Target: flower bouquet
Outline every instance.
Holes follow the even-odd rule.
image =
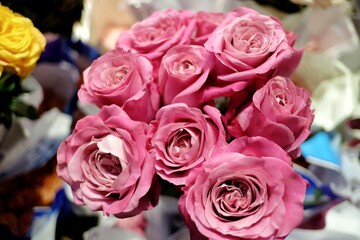
[[[19,98],[20,95],[26,92],[21,83],[31,72],[35,68],[36,63],[45,47],[45,38],[38,29],[34,27],[30,19],[14,12],[8,8],[0,4],[0,12],[1,16],[0,25],[0,34],[1,38],[0,45],[0,93],[1,97],[0,110],[0,124],[5,126],[6,128],[10,128],[14,115],[35,119],[38,117],[36,109],[34,107],[27,104]]]
[[[133,217],[157,206],[160,194],[171,193],[179,197],[178,206],[182,217],[189,230],[192,239],[284,239],[303,219],[303,204],[307,183],[293,168],[293,161],[301,155],[300,146],[310,134],[310,127],[314,117],[308,91],[294,85],[289,78],[301,59],[302,50],[294,49],[295,35],[285,30],[278,19],[258,13],[252,9],[241,7],[226,14],[203,11],[194,13],[186,10],[172,10],[158,11],[120,35],[115,48],[100,56],[83,74],[84,82],[78,92],[80,101],[97,105],[99,113],[89,115],[78,121],[72,133],[60,146],[57,154],[59,175],[71,187],[75,203],[88,206],[91,210],[121,218]]]

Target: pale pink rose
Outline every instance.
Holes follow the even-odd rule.
[[[98,115],[88,116],[78,121],[73,132],[60,146],[57,153],[57,173],[71,187],[75,203],[88,206],[92,210],[102,210],[105,215],[113,214],[118,217],[127,217],[134,216],[145,210],[153,208],[158,202],[160,191],[154,165],[154,161],[150,156],[146,148],[147,144],[146,136],[148,127],[145,123],[131,120],[127,114],[117,105],[103,106]]]
[[[202,104],[201,97],[201,92],[200,90],[205,83],[213,66],[213,55],[206,51],[205,47],[194,45],[180,45],[172,48],[163,56],[159,71],[159,75],[158,82],[160,95],[163,97],[163,102],[165,105],[173,103],[183,102],[190,106],[198,107]]]
[[[213,31],[205,45],[206,49],[215,54],[215,74],[217,77],[217,82],[215,85],[223,87],[213,92],[214,97],[229,96],[234,92],[241,91],[254,81],[266,81],[271,77],[279,75],[288,77],[294,71],[298,64],[302,55],[302,51],[293,48],[295,38],[292,33],[287,33],[280,22],[275,18],[260,14],[254,10],[247,8],[239,8],[228,14],[224,21]]]
[[[221,22],[225,19],[226,15],[226,14],[219,12],[200,11],[196,13],[196,33],[194,38],[192,41],[193,44],[202,45],[207,41],[209,36]]]
[[[228,129],[230,134],[235,137],[244,136],[262,136],[275,142],[280,146],[294,158],[298,157],[301,153],[299,146],[304,142],[311,132],[310,128],[314,118],[313,110],[310,109],[311,102],[310,97],[310,93],[306,89],[295,86],[290,79],[282,77],[275,77],[268,81],[266,85],[255,92],[252,99],[252,102],[239,111],[238,115],[229,122]]]
[[[223,239],[253,239],[260,240],[283,239],[297,226],[301,223],[303,216],[303,205],[306,189],[306,181],[294,171],[290,164],[290,160],[287,154],[276,144],[264,138],[258,137],[250,138],[244,137],[233,140],[222,153],[214,155],[199,168],[193,170],[189,175],[184,188],[184,193],[179,200],[179,209],[188,227],[193,240],[208,239],[214,240]]]
[[[151,123],[152,127],[150,137],[150,142],[155,160],[155,167],[157,172],[160,177],[176,185],[183,185],[190,171],[195,168],[201,165],[205,159],[211,156],[215,148],[220,148],[226,144],[225,137],[225,130],[221,121],[221,114],[216,108],[208,106],[204,107],[204,114],[199,108],[191,108],[182,103],[177,103],[162,107],[158,112],[155,120]]]
[[[141,54],[151,60],[154,60],[159,58],[165,54],[167,50],[176,45],[185,44],[189,43],[195,28],[195,19],[194,14],[189,11],[169,9],[164,11],[158,11],[154,13],[149,17],[142,21],[134,24],[129,31],[122,33],[117,40],[116,47],[132,52]]]
[[[153,119],[160,105],[160,98],[156,85],[153,81],[152,74],[153,67],[149,61],[144,57],[116,49],[107,52],[92,63],[90,67],[83,72],[84,82],[78,92],[78,96],[81,101],[95,104],[100,108],[105,105],[115,104],[123,108],[132,119],[142,121],[148,122]]]

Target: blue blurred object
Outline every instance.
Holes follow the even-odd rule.
[[[84,43],[80,40],[75,41],[69,38],[63,37],[58,37],[55,40],[47,42],[47,44],[44,51],[40,57],[38,63],[44,62],[48,62],[57,63],[63,61],[65,61],[76,66],[77,66],[76,60],[71,52],[75,51],[80,55],[85,57],[92,61],[99,57],[100,53],[94,48],[89,45]]]
[[[309,184],[306,194],[305,205],[305,209],[312,209],[314,211],[327,205],[334,201],[338,200],[342,197],[333,192],[332,185],[342,185],[345,181],[341,169],[341,161],[342,163],[337,136],[336,134],[320,131],[307,140],[301,145],[302,155],[305,160],[309,165],[305,168],[296,165],[295,170],[307,180]]]
[[[323,132],[323,131],[318,133],[306,141],[301,145],[302,154],[307,161],[314,164],[329,168],[333,168],[338,169],[341,167],[341,158],[338,149],[335,148],[333,144],[332,139],[331,133]]]

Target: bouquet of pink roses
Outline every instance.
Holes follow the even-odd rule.
[[[295,37],[292,33],[285,31],[280,21],[247,8],[238,8],[226,14],[221,13],[168,10],[154,13],[148,18],[133,25],[131,29],[120,35],[115,48],[100,57],[83,73],[84,81],[78,93],[80,101],[96,104],[100,109],[98,114],[85,117],[78,121],[73,132],[58,148],[58,174],[71,186],[75,202],[120,218],[131,217],[156,206],[161,192],[161,181],[168,181],[174,189],[180,190],[179,209],[193,239],[284,239],[302,220],[306,181],[292,169],[292,161],[301,155],[299,146],[308,137],[314,116],[310,106],[309,92],[294,85],[289,78],[299,62],[302,52],[293,48]]]

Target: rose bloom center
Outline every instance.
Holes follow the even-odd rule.
[[[274,95],[275,96],[275,100],[277,101],[279,105],[283,106],[287,105],[288,101],[288,97],[286,93],[284,91],[280,90],[278,91],[276,91]]]
[[[223,182],[214,190],[213,203],[214,209],[217,215],[223,219],[231,221],[235,219],[240,219],[249,215],[250,215],[258,209],[260,205],[256,201],[256,196],[260,193],[256,192],[259,190],[255,186],[251,186],[250,182],[239,180],[228,180]]]
[[[111,77],[109,77],[105,83],[106,86],[108,87],[116,85],[121,83],[125,77],[128,73],[129,71],[127,66],[122,66],[115,70]]]
[[[242,24],[241,25],[236,27],[233,36],[231,40],[231,45],[236,49],[243,52],[247,53],[251,53],[259,51],[264,43],[263,42],[263,38],[264,38],[261,32],[260,33],[258,28],[252,27],[245,27],[241,26]]]
[[[181,153],[186,153],[192,146],[192,142],[191,144],[192,139],[191,135],[185,130],[180,130],[171,140],[170,148],[171,148],[172,155],[176,157],[179,157],[183,154]]]
[[[177,72],[180,74],[185,75],[189,73],[192,73],[193,72],[195,68],[192,62],[188,60],[187,60],[180,62],[177,67]]]
[[[111,154],[107,153],[108,154],[99,154],[99,160],[101,168],[106,172],[112,175],[119,175],[122,171],[122,167],[119,163],[119,160]]]

